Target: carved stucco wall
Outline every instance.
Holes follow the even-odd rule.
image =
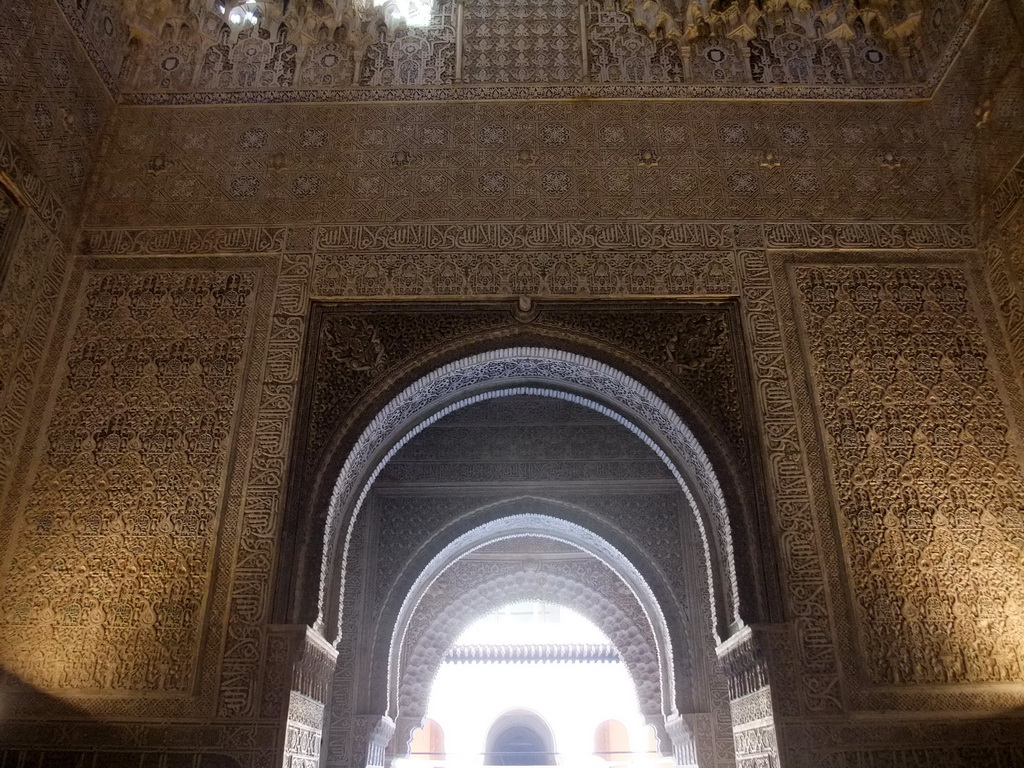
[[[836,578],[843,553],[827,542],[834,512],[814,463],[813,453],[791,445],[816,445],[809,394],[778,389],[780,385],[788,388],[802,359],[795,346],[801,338],[776,306],[776,297],[789,295],[784,262],[799,255],[793,248],[822,252],[821,247],[857,241],[867,248],[911,243],[935,249],[954,245],[965,250],[943,252],[940,260],[973,260],[971,233],[960,227],[892,227],[868,225],[852,227],[805,226],[728,228],[728,238],[775,247],[737,250],[735,289],[744,295],[744,320],[753,352],[755,389],[765,431],[769,474],[781,539],[786,587],[784,595],[800,650],[786,659],[792,670],[786,695],[795,738],[814,741],[814,729],[798,725],[801,712],[840,712],[879,702],[908,709],[974,707],[978,694],[957,695],[955,688],[903,695],[896,693],[867,694],[857,681],[857,656],[844,648],[843,609],[849,599]],[[343,231],[364,248],[374,241],[395,249],[383,261],[401,262],[399,244],[416,251],[416,237],[443,237],[443,228],[322,230],[312,239],[302,227],[290,230],[185,232],[159,237],[131,235],[102,239],[118,251],[130,242],[137,251],[172,250],[177,243],[186,254],[206,250],[224,254],[227,246],[276,252],[308,247],[314,242],[344,242]],[[269,381],[297,376],[297,358],[302,336],[302,298],[318,281],[309,256],[269,255],[294,274],[284,294],[289,305],[275,326],[276,361],[268,369]],[[273,497],[280,492],[280,474],[285,443],[278,438],[268,444],[262,440],[248,472],[266,485],[250,493],[243,537],[256,536],[270,544],[280,509]],[[238,658],[232,680],[242,687],[232,711],[254,711],[248,703],[254,695],[250,674],[257,679],[263,663],[259,657],[233,656],[229,647],[228,658]],[[257,598],[232,623],[232,633],[244,638],[251,635],[258,650],[260,617],[268,615]],[[725,237],[717,227],[703,226],[670,230],[672,242],[696,240],[701,247]],[[267,406],[290,412],[291,396],[277,385],[266,390]],[[846,730],[852,742],[840,744],[832,731],[825,740],[841,752],[869,734]],[[377,283],[368,283],[371,294],[393,291],[390,275],[381,269]],[[236,575],[235,586],[251,596],[259,579]],[[575,283],[564,290],[587,290],[590,275],[573,271]],[[935,733],[908,729],[901,738],[920,738],[922,748]],[[164,268],[190,269],[193,260],[163,260]],[[665,228],[634,228],[650,243],[657,231],[665,238]],[[126,270],[148,263],[121,257],[116,263]],[[957,732],[957,738],[979,739],[989,731]],[[579,239],[592,238],[601,228],[579,228]],[[533,272],[532,285],[543,289],[542,272]],[[319,258],[335,261],[340,252],[332,249]],[[433,284],[426,274],[418,284],[425,292]],[[840,674],[851,697],[841,698]],[[919,269],[926,273],[933,268],[927,256]],[[823,597],[831,592],[834,609],[830,612]],[[796,415],[799,410],[805,433],[800,437]],[[524,264],[538,258],[527,250]],[[262,345],[256,342],[248,354],[257,354]],[[786,346],[796,358],[786,362]],[[981,325],[986,338],[992,329]],[[541,263],[551,259],[546,249]],[[559,258],[570,260],[571,250]]]
[[[996,682],[1022,679],[1021,659],[1024,537],[1024,491],[1019,424],[1020,391],[1010,379],[1004,391],[1005,355],[993,355],[986,344],[978,305],[963,267],[873,265],[796,267],[791,274],[802,301],[800,312],[819,402],[858,622],[861,628],[862,659],[872,683]]]
[[[687,5],[669,0],[636,3],[599,0],[540,2],[536,0],[481,0],[437,2],[421,23],[403,19],[400,12],[371,3],[328,0],[306,3],[259,0],[259,24],[246,23],[230,12],[240,3],[208,0],[62,0],[66,15],[109,85],[134,103],[213,103],[276,100],[313,101],[438,98],[523,97],[620,96],[623,84],[647,96],[803,96],[831,91],[856,98],[920,97],[932,91],[961,47],[983,4],[953,0],[924,0],[919,3],[748,4],[727,2]]]
[[[94,166],[102,132],[114,105],[54,3],[16,0],[5,7],[0,22],[0,182],[13,198],[17,212],[10,218],[0,243],[0,360],[0,500],[9,481],[14,455],[24,428],[32,388],[40,369],[49,332],[77,231],[86,185]]]
[[[60,319],[60,336],[70,342],[49,352],[43,379],[54,383],[36,394],[49,408],[37,408],[19,463],[22,486],[12,493],[4,528],[3,658],[5,693],[22,719],[7,717],[4,745],[60,750],[65,761],[73,749],[101,765],[133,751],[169,753],[191,765],[269,765],[280,742],[278,720],[289,701],[280,699],[281,642],[264,632],[273,527],[266,525],[280,493],[298,351],[290,337],[282,350],[281,333],[302,310],[302,288],[309,273],[302,259],[253,256],[213,260],[78,261]],[[248,717],[249,726],[188,726],[188,719]],[[55,720],[63,710],[85,721],[72,732]],[[128,712],[141,723],[130,727],[123,721]]]
[[[265,628],[308,298],[549,295],[735,295],[741,301],[789,624],[775,648],[790,764],[849,766],[875,759],[1009,766],[1024,759],[1014,743],[1020,723],[977,714],[1019,708],[1019,673],[1008,653],[993,653],[989,667],[964,662],[945,683],[909,658],[966,657],[1015,635],[1007,597],[1019,588],[1010,564],[1021,535],[998,503],[1019,498],[1020,405],[1014,390],[1024,358],[1021,268],[1020,69],[1006,52],[1019,49],[1019,20],[1007,4],[993,1],[938,96],[924,104],[640,103],[179,108],[121,107],[98,173],[80,251],[97,255],[61,296],[67,250],[56,233],[75,217],[81,190],[110,104],[46,4],[22,2],[2,21],[17,32],[3,38],[15,68],[3,72],[3,167],[28,197],[29,213],[3,289],[3,449],[20,480],[4,500],[4,582],[25,593],[41,576],[17,571],[33,543],[69,542],[82,560],[88,536],[73,529],[43,532],[27,527],[30,505],[72,497],[72,485],[57,476],[59,493],[39,483],[53,470],[51,436],[76,412],[75,398],[131,393],[97,378],[76,396],[69,365],[89,328],[83,290],[103,273],[134,283],[140,269],[176,285],[194,273],[207,295],[247,257],[273,278],[249,310],[257,327],[239,347],[248,364],[230,403],[244,408],[230,436],[232,481],[211,475],[195,492],[221,503],[214,570],[185,583],[181,601],[207,601],[210,640],[198,656],[218,666],[211,685],[165,701],[143,694],[150,680],[126,661],[125,675],[140,675],[132,694],[106,680],[93,691],[56,685],[48,692],[73,700],[82,713],[115,725],[132,712],[136,725],[69,732],[55,703],[28,695],[2,737],[10,745],[96,750],[229,754],[245,765],[263,765],[275,747],[277,702],[268,693],[280,650]],[[961,493],[987,503],[963,519],[958,543],[998,541],[977,560],[931,563],[915,547],[944,537],[942,518],[857,529],[865,504],[902,504],[888,484],[858,497],[854,467],[863,463],[852,444],[832,376],[862,374],[851,353],[833,369],[822,342],[828,314],[812,301],[814,279],[851,293],[875,291],[907,265],[919,285],[948,276],[967,296],[954,336],[983,366],[980,400],[948,410],[929,403],[929,422],[959,430],[962,420],[979,420],[1002,459],[932,495],[936,506]],[[935,588],[945,649],[891,634],[894,626],[924,621],[865,602],[876,589],[894,604],[925,585]],[[117,624],[117,613],[67,629],[66,616],[35,615],[30,626],[44,645],[62,636],[146,631],[140,601],[137,623]],[[954,589],[990,588],[991,573],[1004,573],[1003,594],[965,613],[950,600]],[[142,348],[166,359],[191,326],[181,319],[148,337]],[[880,430],[870,388],[847,420],[855,436]],[[113,507],[99,495],[80,498],[79,519],[108,515]],[[948,357],[947,344],[915,328],[907,342]],[[73,669],[117,668],[114,656],[71,658]],[[102,537],[113,554],[131,553],[128,528]],[[11,653],[29,685],[46,681],[23,656]],[[181,533],[157,531],[151,543],[182,549]],[[901,369],[917,389],[933,374],[912,366]],[[46,338],[54,305],[64,313],[47,352]],[[156,456],[132,443],[127,453],[144,466]],[[132,514],[164,509],[140,494]],[[205,722],[222,715],[220,725],[186,725],[185,708]],[[881,648],[894,648],[905,661],[883,661]],[[41,369],[29,421],[21,418]],[[884,720],[846,713],[891,710]],[[934,713],[933,724],[910,721],[921,711]],[[53,576],[58,593],[76,577]],[[915,685],[875,686],[889,676]],[[125,584],[135,575],[117,574],[108,584]],[[945,309],[922,315],[944,323]],[[198,665],[181,674],[204,680]],[[642,223],[644,217],[692,222]],[[555,209],[564,224],[544,223]]]
[[[42,688],[187,693],[195,686],[218,529],[223,521],[223,494],[229,478],[226,447],[237,438],[235,418],[254,315],[258,276],[252,272],[139,272],[129,274],[91,272],[81,289],[68,352],[32,480],[18,509],[2,603],[5,627],[2,654],[7,672]]]
[[[111,97],[53,1],[11,0],[0,19],[0,151],[0,170],[9,177],[26,199],[53,228],[76,227],[86,183],[91,174],[103,128],[113,108]]]

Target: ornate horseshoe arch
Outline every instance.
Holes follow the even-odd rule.
[[[639,708],[648,724],[654,727],[665,744],[665,706],[669,703],[663,693],[662,672],[654,633],[636,599],[611,598],[605,589],[594,589],[591,585],[539,568],[533,570],[525,569],[487,581],[455,595],[434,595],[435,584],[430,585],[421,600],[430,601],[444,600],[446,607],[418,625],[419,612],[414,612],[401,654],[401,662],[395,673],[397,688],[397,711],[391,716],[397,721],[397,754],[406,754],[414,729],[421,726],[427,707],[429,692],[446,652],[465,629],[477,619],[499,608],[517,602],[530,600],[550,602],[574,610],[602,629],[622,658],[636,689]],[[618,578],[609,568],[608,575],[599,586],[606,587]]]
[[[317,629],[337,638],[341,631],[341,596],[344,592],[352,532],[371,485],[390,459],[413,437],[439,419],[463,407],[489,398],[525,394],[562,398],[590,408],[625,426],[651,448],[675,477],[696,519],[708,581],[716,643],[719,625],[716,606],[725,612],[726,624],[742,628],[730,522],[724,495],[709,458],[693,433],[666,403],[637,381],[614,368],[576,354],[544,348],[526,347],[490,351],[450,363],[419,379],[388,403],[359,436],[337,478],[329,505],[322,550]]]
[[[669,715],[675,708],[674,656],[668,624],[662,609],[647,582],[623,554],[605,540],[583,527],[562,519],[540,514],[512,514],[485,523],[458,537],[438,553],[421,572],[403,600],[391,637],[388,662],[389,694],[388,711],[393,715],[398,685],[403,676],[403,648],[406,634],[417,607],[436,579],[454,563],[467,554],[487,544],[516,536],[532,536],[556,540],[580,549],[595,557],[615,573],[639,605],[654,643],[659,680],[658,688],[665,693],[656,710]],[[558,593],[549,596],[549,602],[558,602]],[[606,602],[608,598],[594,594]]]

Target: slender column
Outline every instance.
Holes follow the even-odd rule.
[[[367,768],[384,768],[388,761],[387,749],[395,733],[395,722],[388,717],[380,715],[364,715],[356,718],[357,732],[366,749],[365,756],[365,763],[357,763],[357,765],[363,765]]]
[[[852,83],[855,81],[851,58],[851,49],[849,43],[844,40],[838,42],[838,45],[840,50],[845,72],[847,78],[847,82]]]
[[[666,730],[671,742],[673,760],[676,768],[698,768],[698,752],[692,719],[693,715],[676,715],[666,719]]]
[[[683,70],[683,78],[686,83],[692,81],[692,65],[691,61],[692,57],[692,46],[688,44],[680,44],[678,47]]]
[[[896,37],[895,44],[898,56],[903,66],[905,78],[908,83],[914,81],[913,70],[910,53],[907,46],[902,38]]]
[[[456,7],[456,43],[454,80],[457,84],[462,82],[463,63],[464,11],[464,0],[458,0]]]
[[[352,79],[352,84],[356,86],[360,85],[362,65],[367,46],[361,43],[353,50],[354,64]]]

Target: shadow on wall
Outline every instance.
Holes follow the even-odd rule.
[[[155,745],[150,750],[140,750],[138,729],[129,725],[104,723],[73,704],[33,687],[16,675],[0,666],[0,768],[241,768],[242,764],[235,758],[225,754],[176,751],[169,751]]]
[[[1024,764],[1024,730],[1021,719],[1024,715],[1024,707],[1008,709],[996,716],[956,719],[948,717],[931,722],[899,720],[900,713],[890,712],[891,720],[876,725],[876,735],[855,748],[822,751],[808,750],[796,764],[802,766],[841,768],[924,766],[941,766],[945,768],[1021,768]],[[786,768],[787,762],[781,762],[782,768]]]

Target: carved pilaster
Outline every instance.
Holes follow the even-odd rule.
[[[781,676],[780,671],[772,669],[768,648],[769,632],[784,629],[780,627],[746,627],[721,644],[717,650],[728,684],[737,764],[738,768],[777,768],[781,766],[776,711],[772,696],[772,682],[774,677]]]
[[[283,739],[279,764],[284,768],[318,768],[320,761],[320,747],[324,721],[324,709],[329,696],[337,650],[316,631],[303,625],[275,625],[268,629],[268,646],[282,646],[286,649],[280,658],[272,659],[273,663],[282,665],[284,670],[268,670],[267,687],[277,689],[265,691],[264,700],[287,700],[287,705],[282,717]]]
[[[675,765],[681,768],[706,768],[715,765],[715,756],[713,726],[713,715],[709,713],[686,713],[666,718],[665,727],[672,745],[672,753]]]
[[[408,757],[410,752],[412,739],[416,730],[423,727],[425,719],[420,716],[399,716],[396,720],[396,733],[395,742],[393,746],[395,757]]]
[[[356,716],[357,749],[360,749],[360,744],[365,746],[365,768],[383,768],[387,762],[387,748],[396,731],[396,724],[392,719],[386,716],[372,715]]]

